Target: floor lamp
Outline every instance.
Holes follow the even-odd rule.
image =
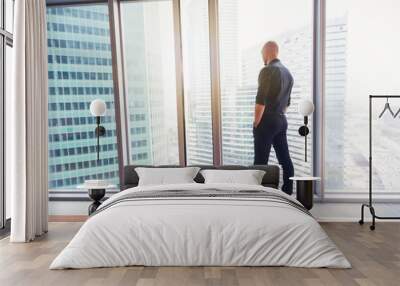
[[[96,117],[96,122],[97,126],[95,130],[95,133],[97,137],[97,161],[100,161],[99,157],[100,147],[99,140],[100,136],[104,136],[106,132],[105,128],[104,127],[100,125],[100,118],[105,115],[106,111],[106,104],[103,100],[99,99],[96,99],[91,102],[90,107],[90,111],[92,115]]]
[[[307,162],[307,135],[309,134],[308,121],[308,116],[310,116],[314,111],[314,105],[312,101],[308,100],[304,99],[306,100],[301,101],[298,106],[298,113],[304,117],[304,125],[300,127],[298,131],[300,135],[304,137],[305,139],[305,162]]]

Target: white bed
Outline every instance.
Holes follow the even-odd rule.
[[[135,265],[156,266],[276,266],[350,268],[350,264],[314,218],[298,207],[298,202],[280,191],[262,186],[231,184],[201,184],[193,183],[158,186],[147,186],[131,188],[115,195],[101,205],[97,213],[87,220],[73,239],[51,264],[50,269],[108,267]],[[135,197],[141,194],[173,191],[178,190],[183,193],[188,192],[239,192],[247,195],[222,197],[216,196],[203,196],[177,195],[170,197]],[[252,191],[263,191],[268,198],[250,196]]]

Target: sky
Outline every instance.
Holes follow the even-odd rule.
[[[400,93],[400,72],[399,68],[400,64],[400,17],[398,16],[400,11],[400,1],[388,0],[351,0],[353,1],[336,0],[334,4],[338,6],[334,13],[330,12],[330,8],[333,4],[328,4],[327,14],[328,18],[337,15],[347,13],[348,21],[347,73],[348,85],[348,93],[353,99],[348,102],[352,104],[358,104],[359,100],[363,98],[367,98],[369,94],[378,93]],[[365,99],[363,108],[365,108],[367,102]],[[342,9],[339,11],[339,4]]]
[[[277,1],[273,0],[238,0],[239,20],[238,26],[240,39],[239,44],[241,49],[247,48],[264,41],[273,40],[273,37],[281,33],[307,26],[312,26],[312,0],[281,0]],[[230,0],[222,0],[222,2],[228,1]],[[222,4],[220,9],[223,8]]]

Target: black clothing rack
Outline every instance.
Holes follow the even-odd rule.
[[[372,193],[372,105],[373,99],[380,98],[380,99],[385,98],[387,99],[392,98],[400,98],[400,95],[370,95],[369,98],[369,204],[362,204],[361,209],[361,219],[358,221],[361,226],[364,222],[364,209],[365,207],[369,208],[370,212],[372,216],[372,225],[370,225],[370,230],[375,230],[375,220],[378,219],[387,220],[400,219],[400,217],[384,217],[376,215],[375,210],[373,206]]]

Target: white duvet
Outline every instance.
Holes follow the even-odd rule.
[[[290,205],[253,198],[160,198],[121,202],[113,205],[117,199],[132,192],[175,190],[202,190],[209,188],[236,190],[259,190],[292,198],[277,190],[260,186],[221,184],[184,184],[176,185],[138,187],[126,190],[113,196],[99,207],[105,209],[89,218],[68,245],[51,264],[50,269],[108,267],[135,265],[156,266],[281,266],[349,268],[350,264],[320,226],[315,219]]]

